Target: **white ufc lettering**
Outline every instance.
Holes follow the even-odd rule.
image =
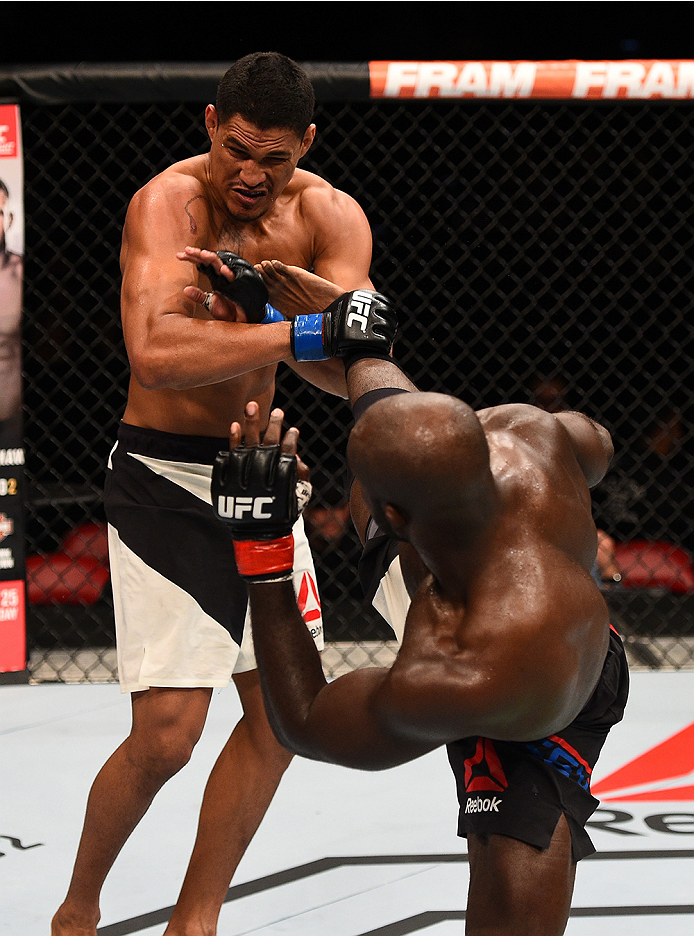
[[[272,514],[263,510],[264,506],[274,502],[275,498],[266,496],[250,497],[238,497],[219,495],[218,499],[217,510],[220,517],[239,520],[243,519],[245,514],[250,513],[254,519],[272,519]]]
[[[362,332],[366,331],[367,324],[373,296],[364,290],[357,290],[352,294],[352,298],[350,302],[350,308],[356,308],[356,311],[350,311],[347,317],[347,327],[351,328],[355,320],[357,322]]]

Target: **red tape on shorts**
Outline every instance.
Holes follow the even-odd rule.
[[[245,540],[234,540],[234,549],[237,566],[240,575],[247,577],[261,576],[269,574],[289,571],[293,569],[294,555],[294,542],[293,533],[274,540],[261,541]]]

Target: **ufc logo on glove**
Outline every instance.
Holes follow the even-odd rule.
[[[217,513],[220,518],[242,520],[247,512],[255,519],[273,519],[273,514],[264,510],[265,506],[274,503],[275,497],[260,496],[256,497],[232,496],[219,495],[217,503]]]
[[[356,354],[361,356],[388,355],[397,330],[397,315],[389,299],[383,295],[372,290],[361,289],[345,293],[334,301],[320,314],[297,315],[292,322],[291,333],[291,347],[294,358],[299,362],[326,360],[331,357],[348,358]]]
[[[361,290],[357,290],[352,293],[352,297],[350,303],[350,310],[356,308],[357,311],[349,311],[346,322],[347,328],[353,327],[353,322],[356,320],[362,332],[366,332],[367,325],[373,297],[374,293]]]
[[[253,582],[287,580],[291,578],[294,558],[294,544],[292,529],[310,495],[310,483],[297,479],[297,457],[282,454],[279,445],[252,447],[240,446],[229,452],[219,452],[214,464],[211,483],[212,503],[218,517],[229,524],[234,540],[234,551],[239,575]]]

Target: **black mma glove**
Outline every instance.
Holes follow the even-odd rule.
[[[261,276],[252,264],[231,252],[222,250],[215,253],[234,274],[235,279],[230,281],[215,271],[213,266],[206,264],[199,264],[197,269],[209,278],[213,290],[242,307],[246,315],[247,321],[255,324],[263,322],[266,317],[268,298],[268,291]]]
[[[283,581],[291,578],[294,559],[294,544],[292,528],[310,497],[311,484],[297,479],[297,460],[295,456],[281,454],[279,445],[250,448],[240,446],[229,452],[219,452],[213,467],[211,486],[213,506],[218,517],[229,524],[234,541],[235,556],[239,574],[251,582]]]
[[[392,345],[397,329],[397,315],[389,299],[383,295],[372,290],[361,289],[345,293],[328,306],[322,314],[299,315],[292,321],[291,338],[292,354],[297,362],[325,360],[335,356],[345,358],[376,356],[386,357]]]

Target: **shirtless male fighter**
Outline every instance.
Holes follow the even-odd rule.
[[[366,217],[353,199],[297,165],[315,139],[313,88],[304,72],[290,60],[276,53],[257,53],[235,62],[220,82],[216,103],[204,112],[210,151],[170,166],[135,194],[128,209],[122,244],[122,321],[131,370],[128,400],[107,474],[106,498],[121,688],[132,696],[132,732],[99,772],[89,797],[82,836],[67,897],[53,919],[53,936],[95,936],[101,887],[117,855],[162,785],[187,763],[203,729],[213,688],[235,681],[244,712],[211,773],[202,804],[196,843],[166,935],[212,936],[232,875],[267,809],[291,756],[274,738],[265,715],[246,617],[247,596],[244,583],[235,575],[231,538],[210,507],[209,482],[214,454],[228,443],[229,422],[240,419],[248,400],[258,401],[260,421],[266,420],[273,399],[277,365],[283,361],[321,389],[346,397],[343,361],[320,360],[309,336],[292,334],[295,307],[285,291],[281,310],[288,320],[250,325],[245,309],[217,287],[236,282],[234,271],[216,252],[229,250],[251,264],[274,258],[316,272],[346,289],[370,288],[371,235]],[[301,527],[295,531],[297,582],[314,575],[312,559]],[[323,640],[318,601],[305,615],[318,646]]]
[[[23,274],[22,256],[7,249],[6,233],[12,225],[13,217],[9,207],[9,192],[5,183],[0,179],[0,447],[21,445],[21,329]]]
[[[598,804],[590,793],[590,774],[611,726],[621,719],[628,693],[628,672],[622,642],[610,627],[606,605],[590,573],[598,547],[589,491],[604,475],[613,452],[608,431],[580,413],[551,414],[526,404],[498,406],[475,412],[458,398],[418,391],[396,364],[386,358],[354,361],[346,376],[356,420],[349,439],[348,460],[356,478],[352,498],[354,521],[365,542],[363,580],[375,580],[376,604],[402,641],[392,668],[363,668],[326,683],[319,657],[299,615],[290,581],[291,557],[272,552],[290,528],[291,513],[253,524],[245,517],[228,521],[245,564],[257,661],[270,721],[281,743],[304,757],[367,770],[386,769],[447,744],[460,802],[458,833],[468,838],[470,874],[465,932],[487,936],[555,936],[564,932],[569,913],[577,861],[594,850],[583,826]],[[280,442],[282,411],[274,410],[261,446],[258,406],[250,402],[243,421],[231,425],[230,456],[220,456],[213,477],[213,503],[237,494],[242,463],[245,495],[282,498],[294,484],[290,469],[305,479],[309,470],[296,458],[298,430],[291,428]],[[289,467],[268,475],[273,462]]]

